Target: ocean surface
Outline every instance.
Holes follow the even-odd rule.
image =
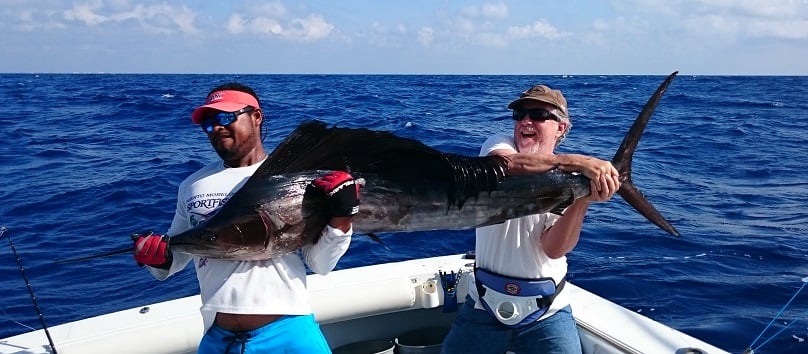
[[[130,246],[130,233],[149,229],[166,231],[173,216],[177,186],[190,173],[217,158],[202,131],[190,122],[190,114],[213,86],[229,81],[247,83],[259,93],[269,123],[265,144],[270,150],[303,120],[316,119],[340,126],[373,128],[416,139],[445,152],[476,155],[482,142],[494,132],[513,131],[507,104],[530,85],[543,82],[566,92],[574,127],[558,152],[587,154],[610,160],[632,121],[665,76],[229,75],[0,74],[2,154],[0,161],[0,224],[7,228],[48,326],[198,293],[194,272],[190,267],[164,283],[156,280],[127,254],[61,265],[54,262]],[[805,172],[808,167],[808,77],[697,76],[679,75],[671,84],[649,124],[633,159],[634,183],[682,234],[678,238],[668,235],[640,216],[620,198],[590,207],[579,244],[568,256],[571,282],[632,310],[737,354],[751,345],[760,353],[808,353],[808,294],[799,291],[808,275],[808,181]],[[473,230],[381,234],[389,250],[358,234],[338,268],[466,252],[474,247]],[[6,236],[0,242],[0,338],[42,327]],[[760,333],[780,313],[765,335]]]

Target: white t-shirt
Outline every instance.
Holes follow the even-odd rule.
[[[200,286],[202,305],[201,309],[205,332],[210,328],[217,312],[241,314],[270,314],[303,315],[312,313],[306,287],[306,271],[301,254],[312,271],[321,274],[329,273],[349,247],[352,230],[345,233],[328,225],[323,231],[323,235],[316,244],[304,246],[301,251],[270,259],[258,261],[241,261],[207,258],[176,252],[170,269],[166,270],[148,267],[157,279],[162,280],[183,269],[192,259]],[[257,169],[263,161],[250,166],[237,168],[226,168],[221,160],[206,166],[188,177],[180,184],[175,215],[167,234],[176,235],[194,227],[211,217],[247,180]]]
[[[543,213],[508,220],[503,223],[482,227],[476,229],[476,266],[503,275],[521,278],[534,278],[552,277],[557,284],[565,277],[567,270],[566,256],[556,259],[550,259],[541,248],[540,242],[543,232],[552,226],[560,216],[552,213]],[[481,148],[480,156],[486,156],[496,150],[510,150],[517,152],[512,135],[496,134],[485,141]],[[549,310],[542,318],[545,318],[569,304],[567,292],[562,291],[554,300]],[[476,287],[472,285],[469,289],[469,293],[476,302],[475,308],[484,309],[480,302]],[[470,279],[470,284],[474,284],[474,279]]]

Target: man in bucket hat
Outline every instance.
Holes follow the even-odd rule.
[[[202,302],[201,310],[205,332],[198,349],[198,353],[289,353],[332,353],[312,313],[306,288],[306,270],[301,256],[295,253],[264,260],[244,261],[206,258],[172,251],[166,236],[149,233],[134,236],[134,259],[140,264],[145,264],[155,277],[162,280],[183,269],[192,261],[198,278]],[[257,95],[250,87],[237,83],[228,83],[215,88],[209,93],[204,103],[193,111],[191,120],[200,127],[221,159],[209,164],[188,177],[180,184],[176,212],[167,234],[175,235],[192,228],[210,218],[236,192],[267,158],[262,142],[261,128],[265,118]],[[313,181],[313,186],[328,195],[331,218],[317,243],[303,246],[301,252],[306,264],[314,273],[323,274],[330,272],[349,247],[352,233],[352,217],[358,210],[360,187],[346,171],[333,171]]]
[[[582,155],[570,154],[555,154],[554,150],[563,141],[572,125],[566,100],[562,93],[545,85],[534,85],[507,106],[512,110],[513,128],[512,134],[496,134],[485,141],[479,155],[499,155],[508,157],[508,174],[536,173],[556,168],[566,172],[581,172],[591,180],[591,194],[574,202],[560,215],[548,213],[527,216],[508,220],[504,223],[478,228],[476,232],[476,267],[467,298],[442,346],[442,353],[576,353],[582,352],[579,334],[569,304],[568,292],[563,291],[567,269],[566,254],[572,250],[578,242],[584,217],[591,202],[607,202],[619,188],[618,172],[610,162]]]

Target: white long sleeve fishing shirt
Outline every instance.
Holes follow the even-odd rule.
[[[149,267],[156,278],[162,280],[183,269],[192,259],[200,286],[202,304],[201,311],[206,332],[212,325],[217,312],[240,314],[266,314],[303,315],[312,313],[306,286],[306,270],[301,254],[312,271],[319,274],[325,274],[333,270],[336,264],[349,247],[352,230],[345,233],[328,225],[317,243],[304,246],[300,252],[260,261],[242,261],[204,258],[175,251],[172,266],[167,270]],[[179,187],[176,212],[167,235],[175,235],[192,228],[206,220],[237,191],[258,168],[261,162],[246,167],[228,168],[220,161],[208,165],[186,178]]]

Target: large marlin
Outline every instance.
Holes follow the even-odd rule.
[[[517,217],[546,212],[560,213],[575,200],[590,194],[590,182],[584,175],[555,170],[533,175],[508,176],[506,159],[499,156],[472,157],[440,152],[415,140],[399,137],[387,132],[359,129],[332,127],[317,121],[308,121],[297,127],[269,156],[243,186],[208,220],[194,228],[170,237],[169,241],[171,250],[212,258],[243,260],[267,259],[293,252],[304,245],[317,242],[330,217],[324,213],[324,196],[307,187],[327,170],[347,170],[356,178],[364,179],[359,213],[353,217],[353,231],[358,234],[372,234],[384,232],[466,229],[499,223]],[[644,129],[661,97],[677,73],[673,72],[659,87],[646,104],[625,137],[612,162],[620,174],[621,186],[618,192],[631,206],[668,233],[678,236],[677,232],[631,182],[632,157]],[[83,259],[131,251],[125,249]]]
[[[316,242],[328,221],[320,194],[308,192],[307,186],[325,170],[344,170],[366,181],[361,193],[360,211],[353,219],[353,232],[369,234],[385,232],[466,229],[499,223],[521,216],[547,212],[561,212],[575,200],[590,194],[589,180],[582,175],[554,170],[535,175],[509,176],[505,159],[498,156],[472,157],[444,153],[411,139],[396,136],[388,132],[332,127],[317,121],[309,121],[302,124],[279,145],[240,190],[235,193],[213,217],[197,227],[171,237],[170,246],[172,250],[206,257],[245,260],[267,259],[295,251],[303,245]],[[660,86],[644,107],[625,137],[612,162],[620,173],[621,187],[618,192],[626,201],[652,222],[673,235],[679,234],[644,197],[631,181],[631,160],[641,135],[659,100],[677,73],[673,72]]]

